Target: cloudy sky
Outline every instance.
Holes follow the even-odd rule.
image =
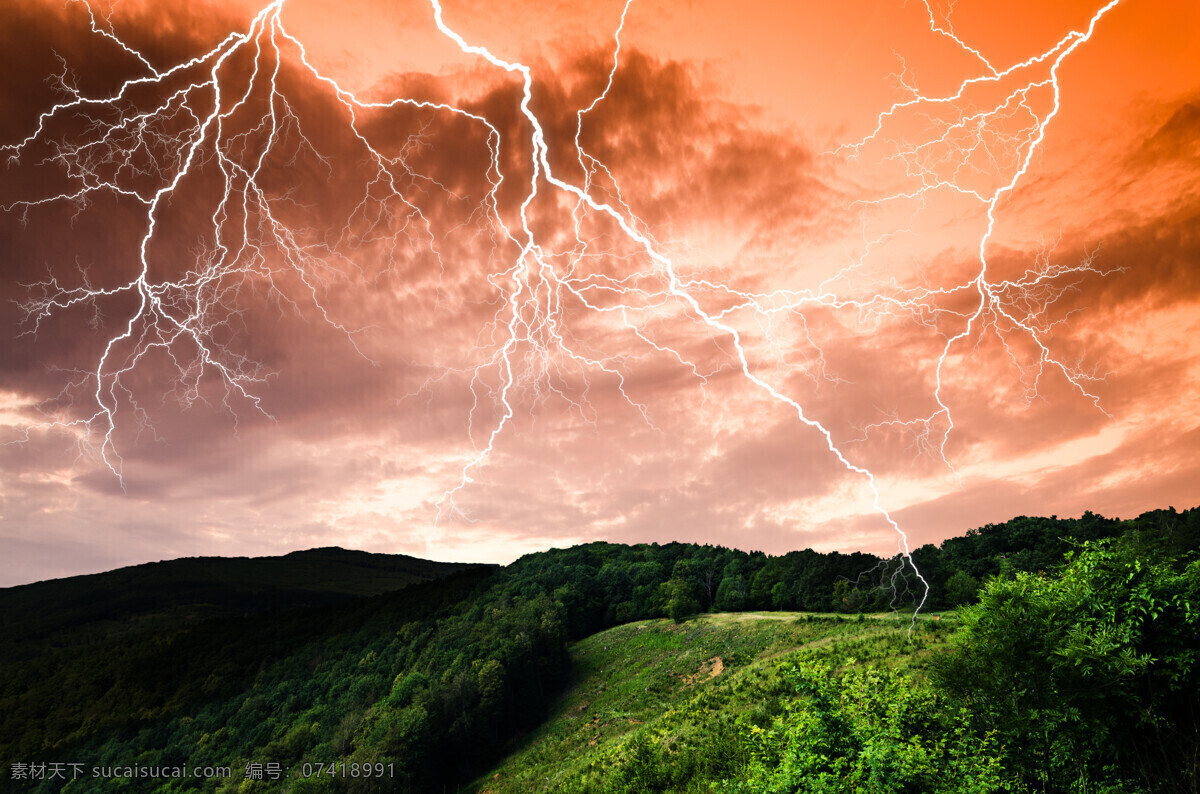
[[[1200,7],[1190,0],[1011,2],[732,3],[715,0],[505,4],[447,0],[441,10],[425,1],[302,0],[214,3],[13,0],[0,9],[0,295],[0,586],[191,555],[255,556],[328,545],[447,559],[507,562],[525,552],[593,540],[705,542],[778,553],[804,548],[895,553],[901,529],[914,547],[1021,514],[1133,516],[1150,508],[1200,504]]]

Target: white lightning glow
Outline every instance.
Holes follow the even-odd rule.
[[[626,390],[627,362],[581,343],[566,329],[566,303],[618,323],[654,351],[688,366],[702,388],[711,373],[639,320],[655,310],[686,318],[701,334],[720,340],[744,382],[788,411],[821,440],[832,461],[867,486],[873,510],[896,532],[900,565],[888,574],[897,593],[907,585],[906,567],[919,583],[918,610],[929,589],[911,560],[908,536],[889,511],[871,467],[849,452],[856,439],[840,439],[795,396],[755,365],[736,316],[792,319],[804,330],[806,312],[834,310],[869,318],[912,317],[941,338],[929,415],[893,418],[863,428],[864,438],[885,428],[910,434],[918,448],[945,461],[954,422],[943,381],[952,353],[994,333],[1026,373],[1031,392],[1053,373],[1098,407],[1093,375],[1061,360],[1050,348],[1048,308],[1084,276],[1100,272],[1091,259],[1066,266],[1042,257],[1016,279],[993,278],[989,258],[998,214],[1025,179],[1061,106],[1060,70],[1120,0],[1113,0],[1042,53],[1003,68],[960,38],[950,21],[925,3],[931,33],[949,39],[981,68],[946,94],[926,95],[901,75],[905,98],[880,113],[870,133],[835,154],[860,159],[879,146],[906,170],[912,188],[861,203],[865,209],[947,193],[978,202],[987,221],[971,278],[933,287],[893,284],[864,296],[853,278],[898,229],[865,241],[862,256],[811,290],[744,292],[717,281],[688,278],[626,201],[613,173],[581,143],[587,115],[606,100],[621,64],[621,35],[633,1],[625,2],[613,39],[611,66],[603,90],[575,111],[574,162],[552,162],[549,124],[534,110],[534,70],[468,41],[447,23],[440,0],[429,0],[437,30],[460,49],[520,84],[519,111],[529,138],[509,141],[500,123],[466,107],[402,96],[381,100],[361,98],[317,67],[283,20],[284,0],[273,0],[254,16],[245,32],[232,33],[207,52],[167,69],[159,69],[87,6],[93,32],[137,62],[140,73],[107,95],[89,96],[74,88],[65,69],[60,82],[65,98],[40,114],[27,137],[1,148],[13,160],[43,155],[73,186],[64,192],[14,201],[5,210],[20,213],[51,202],[83,203],[100,192],[123,196],[144,208],[145,226],[132,279],[110,287],[64,286],[54,275],[35,285],[24,306],[30,334],[55,313],[124,295],[133,305],[89,372],[79,373],[67,384],[89,403],[45,424],[85,430],[99,458],[119,479],[124,475],[115,432],[122,421],[150,424],[129,380],[151,356],[167,356],[177,373],[177,391],[186,405],[201,398],[201,383],[217,385],[231,414],[247,406],[266,413],[259,390],[270,373],[225,343],[243,285],[252,281],[285,307],[315,309],[324,322],[355,340],[358,331],[336,318],[322,300],[328,272],[353,256],[345,251],[379,230],[428,249],[441,262],[438,235],[415,193],[450,189],[410,167],[406,149],[388,150],[363,120],[399,107],[441,114],[477,125],[488,144],[487,190],[474,217],[498,251],[515,251],[487,280],[499,298],[489,352],[468,375],[474,404],[467,432],[474,441],[484,407],[494,414],[474,452],[442,495],[437,512],[455,511],[454,496],[475,481],[516,414],[516,391],[565,400],[583,416],[585,400],[560,387],[564,371],[603,373],[648,423],[651,415]],[[270,164],[302,150],[328,166],[303,127],[283,76],[289,68],[305,74],[345,110],[349,133],[370,163],[361,199],[333,236],[288,224],[288,197],[267,185]],[[191,189],[201,172],[222,186],[206,232],[210,242],[178,276],[162,276],[151,253],[165,207]],[[598,222],[618,231],[626,249],[601,253],[639,263],[626,279],[588,273],[579,265],[601,247],[586,232]],[[563,206],[573,236],[567,249],[535,231],[534,206],[546,197]],[[523,177],[523,197],[513,214],[504,211],[499,194]],[[1014,346],[1020,342],[1037,350],[1037,364],[1023,366]],[[817,355],[810,374],[824,378],[824,353],[809,339]],[[529,154],[516,175],[504,163],[527,148]],[[83,137],[62,131],[71,119],[87,121]],[[889,133],[917,118],[921,135]],[[724,309],[705,304],[705,296],[721,295]]]

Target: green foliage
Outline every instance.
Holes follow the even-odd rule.
[[[718,611],[739,611],[745,607],[748,596],[746,583],[740,575],[732,574],[724,577],[718,587],[715,606]]]
[[[955,607],[972,603],[977,600],[980,587],[980,583],[978,579],[963,570],[958,570],[947,580],[945,590],[945,603]]]
[[[505,755],[549,716],[571,681],[604,680],[594,730],[530,769],[573,768],[577,785],[556,777],[556,790],[725,790],[750,774],[752,727],[780,731],[780,758],[816,739],[786,723],[789,701],[814,699],[776,669],[779,654],[797,653],[835,668],[870,661],[908,670],[919,683],[927,654],[953,632],[953,620],[919,622],[911,633],[865,612],[910,603],[922,593],[909,567],[868,555],[796,551],[780,557],[678,543],[629,546],[597,543],[526,556],[504,569],[476,568],[368,598],[401,582],[447,574],[435,565],[328,549],[287,556],[284,567],[246,567],[247,560],[205,582],[203,561],[178,561],[169,575],[123,581],[117,573],[0,592],[0,624],[13,630],[0,660],[0,757],[108,765],[278,762],[295,770],[304,763],[388,763],[396,770],[390,789],[413,792],[451,790]],[[1180,606],[1196,615],[1195,570],[1148,557],[1128,582],[1101,564],[1094,587],[1067,576],[1076,594],[1046,612],[1033,571],[1057,572],[1069,540],[1124,536],[1146,548],[1184,550],[1200,538],[1200,510],[1151,512],[1133,521],[1113,521],[1089,514],[1077,520],[1021,519],[980,529],[913,555],[933,588],[927,609],[956,602],[979,581],[1007,569],[1009,586],[1033,588],[996,646],[1022,660],[1045,651],[1054,661],[1049,671],[1020,661],[998,673],[965,644],[944,672],[961,704],[979,708],[978,733],[959,737],[956,713],[916,699],[901,709],[934,715],[913,735],[921,750],[860,742],[841,763],[847,769],[885,769],[893,780],[921,779],[923,759],[970,740],[985,750],[986,731],[994,729],[1010,763],[1030,780],[1122,781],[1163,763],[1193,782],[1196,727],[1194,622],[1177,622]],[[681,623],[631,624],[667,616],[681,621],[703,610],[828,610],[832,603],[857,619],[824,615],[698,616]],[[629,652],[598,678],[588,643],[611,635]],[[369,791],[375,783],[290,780],[295,790]],[[1096,719],[1110,762],[1086,751],[1088,721]],[[1024,730],[1051,747],[1048,772],[1039,779],[1037,747],[1028,748]],[[882,725],[888,714],[863,701],[854,713]],[[240,779],[203,790],[268,790]],[[1113,699],[1074,697],[1082,680]],[[127,780],[127,790],[180,790],[167,785]],[[765,780],[776,774],[761,756],[755,767]],[[1027,614],[1048,622],[1036,630],[1022,624]],[[1108,622],[1086,611],[1107,604]],[[986,596],[987,609],[1016,609]],[[989,617],[971,625],[986,637]],[[577,640],[574,672],[567,647]],[[617,635],[596,634],[624,623]],[[1005,690],[1009,671],[1019,686]],[[724,671],[709,680],[719,658]]]
[[[1106,785],[1132,789],[1134,779],[1153,789],[1195,791],[1200,769],[1200,561],[1184,566],[1149,549],[1138,537],[1119,542],[1086,543],[1057,577],[1024,573],[990,580],[982,591],[979,605],[959,611],[963,627],[954,640],[955,649],[935,667],[938,681],[973,712],[978,724],[995,730],[1008,749],[1008,764],[1040,790],[1083,791]]]
[[[499,794],[536,792],[725,791],[748,774],[750,734],[754,726],[768,727],[798,695],[780,674],[780,664],[796,658],[833,667],[858,662],[889,665],[917,686],[933,638],[922,627],[931,623],[922,618],[910,636],[908,618],[894,615],[864,616],[862,621],[836,621],[825,615],[772,614],[704,614],[681,625],[666,621],[653,621],[616,628],[586,638],[573,646],[573,684],[549,719],[502,763],[478,780],[479,790]]]
[[[673,578],[663,585],[666,604],[667,616],[677,623],[697,613],[700,607],[699,602],[693,595],[692,586],[682,578]]]
[[[187,558],[128,567],[106,572],[0,589],[0,635],[6,640],[0,648],[0,661],[28,659],[57,649],[81,647],[150,630],[169,631],[204,620],[245,616],[274,610],[321,606],[397,590],[414,583],[434,580],[464,568],[462,564],[433,562],[403,555],[377,554],[333,548],[293,552],[279,557],[245,558]]]
[[[1052,572],[1061,567],[1064,555],[1078,543],[1138,535],[1145,544],[1154,546],[1175,557],[1200,550],[1200,507],[1180,512],[1170,509],[1149,511],[1132,520],[1110,519],[1088,512],[1076,520],[1053,517],[1017,517],[1001,524],[993,524],[970,530],[962,536],[947,539],[940,547],[927,545],[913,551],[913,559],[931,588],[926,608],[939,609],[954,607],[963,593],[962,588],[950,597],[949,581],[962,572],[959,583],[969,583],[965,576],[973,577],[978,583],[999,574]],[[903,571],[909,589],[918,588],[910,571]]]
[[[750,726],[749,742],[751,762],[733,792],[866,792],[882,794],[897,792],[970,792],[974,794],[1016,790],[1003,773],[998,745],[993,735],[974,736],[963,713],[947,713],[937,694],[886,668],[854,669],[838,675],[826,665],[810,664],[782,664],[780,674],[798,696],[787,703],[786,711],[766,727]]]

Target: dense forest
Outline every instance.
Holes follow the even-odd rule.
[[[910,608],[924,597],[921,584],[899,560],[806,550],[778,556],[686,544],[591,544],[525,556],[507,567],[427,568],[401,589],[371,595],[345,592],[311,603],[255,601],[253,607],[212,612],[204,587],[175,599],[169,626],[161,621],[164,592],[123,591],[117,630],[90,631],[87,588],[72,580],[39,584],[49,607],[30,614],[29,592],[0,591],[0,624],[21,627],[20,643],[7,636],[0,660],[0,751],[6,788],[35,791],[373,791],[381,789],[416,792],[466,790],[550,716],[576,679],[570,662],[576,642],[608,628],[653,618],[681,622],[701,613],[775,611],[856,614]],[[1200,511],[1171,509],[1120,522],[1087,513],[1079,519],[1018,518],[914,551],[913,557],[929,587],[924,613],[961,607],[944,625],[948,644],[912,679],[846,657],[821,667],[806,657],[780,658],[771,672],[776,710],[726,715],[726,731],[684,753],[641,733],[607,774],[579,782],[582,791],[915,791],[1196,791],[1200,761],[1200,640]],[[46,764],[91,769],[225,766],[230,778],[186,779],[49,779]],[[278,592],[304,592],[278,568]],[[699,756],[712,762],[672,773]]]
[[[396,590],[410,584],[436,579],[467,567],[462,564],[435,562],[402,555],[374,554],[332,547],[293,552],[279,557],[241,558],[196,557],[138,565],[105,572],[0,589],[0,637],[4,638],[0,659],[29,658],[50,650],[88,644],[139,631],[169,629],[206,619],[246,616],[266,611],[331,604]]]

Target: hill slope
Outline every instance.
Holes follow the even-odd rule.
[[[0,589],[0,634],[5,640],[0,660],[28,658],[56,648],[70,648],[111,639],[134,632],[175,629],[205,619],[245,616],[270,610],[319,606],[400,589],[410,584],[438,579],[463,568],[463,564],[434,562],[402,555],[376,554],[333,547],[300,551],[277,557],[245,558],[200,557],[142,564],[98,574],[77,576]]]
[[[798,551],[780,557],[691,544],[593,544],[529,555],[504,568],[478,566],[367,598],[351,594],[394,575],[364,571],[364,557],[338,550],[289,555],[293,571],[315,563],[297,598],[321,603],[279,610],[297,579],[274,582],[269,568],[194,592],[162,582],[170,568],[155,567],[166,592],[186,595],[157,613],[126,600],[137,590],[103,576],[70,585],[44,603],[26,602],[46,632],[7,646],[0,664],[0,788],[15,778],[10,763],[71,762],[110,768],[219,765],[232,769],[229,778],[166,782],[128,774],[108,787],[128,791],[377,791],[381,781],[360,775],[368,767],[392,790],[418,792],[529,788],[601,792],[790,790],[780,776],[855,778],[869,761],[894,765],[917,787],[882,789],[959,792],[968,780],[976,792],[1017,790],[995,772],[1002,752],[1024,779],[1040,781],[1041,769],[996,744],[990,725],[1021,737],[1028,704],[1011,720],[995,708],[971,728],[926,688],[908,686],[950,621],[927,622],[909,646],[905,621],[852,617],[922,593],[907,568],[866,555]],[[1200,536],[1200,510],[1151,512],[1134,520],[1018,518],[915,553],[931,588],[925,612],[1018,586],[1053,605],[1064,552],[1088,540],[1113,537],[1113,554],[1095,552],[1087,564],[1116,572],[1094,586],[1122,619],[1130,615],[1128,574],[1200,583],[1200,563],[1181,573]],[[1168,675],[1152,688],[1200,714],[1200,704],[1178,695],[1192,670],[1200,590],[1169,584],[1183,623],[1164,633],[1161,618],[1110,653],[1086,599],[1068,623],[1052,608],[1037,632],[1018,621],[1011,671],[1056,680],[1067,673],[1037,667],[1068,654],[1133,665],[1125,674]],[[1190,721],[1155,702],[1181,738],[1172,758],[1190,753]],[[971,670],[957,696],[969,704],[981,675]],[[798,621],[796,613],[752,614],[770,610],[842,611]],[[1077,760],[1079,747],[1062,738],[1059,759]],[[281,777],[257,781],[249,776],[276,763]],[[1050,771],[1067,782],[1082,775],[1060,764]],[[1155,594],[1146,608],[1158,617],[1167,602]],[[976,666],[998,674],[986,647]],[[1012,617],[1000,607],[984,616],[999,622]],[[51,780],[21,790],[59,791]],[[1061,702],[1055,714],[1074,715],[1073,701]],[[1085,773],[1105,771],[1094,752]],[[1143,774],[1133,758],[1120,774]],[[710,611],[743,616],[688,617]],[[1047,689],[1039,678],[1028,691],[1068,691]],[[884,661],[868,672],[858,661]],[[1072,581],[1087,581],[1085,564]],[[646,622],[668,616],[684,623]]]
[[[603,790],[634,754],[633,748],[648,740],[704,762],[705,748],[731,737],[714,736],[738,718],[763,725],[780,713],[789,694],[779,678],[779,664],[799,658],[838,664],[881,663],[918,674],[932,650],[943,645],[952,621],[933,621],[932,616],[920,617],[910,633],[910,618],[892,614],[870,615],[858,620],[835,615],[781,613],[725,613],[699,616],[679,625],[667,620],[645,621],[609,629],[575,643],[571,649],[573,681],[547,721],[517,745],[503,762],[475,781],[471,790],[486,794]],[[705,776],[719,780],[720,769],[706,769]]]

